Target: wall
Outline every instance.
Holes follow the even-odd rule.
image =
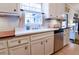
[[[18,17],[0,17],[0,31],[5,30],[6,30],[16,27],[14,28],[18,27],[18,23],[19,23]]]
[[[0,3],[0,12],[4,12],[2,11],[7,12],[14,12],[14,9],[16,9],[16,11],[19,11],[18,7],[19,9],[19,4],[17,3]]]

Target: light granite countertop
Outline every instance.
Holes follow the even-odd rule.
[[[27,35],[31,34],[44,32],[57,30],[60,28],[52,28],[42,29],[38,29],[28,30],[20,28],[17,28],[15,31],[15,36]]]

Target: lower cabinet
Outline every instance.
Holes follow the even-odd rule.
[[[69,34],[64,34],[64,45],[63,43],[64,46],[68,44],[69,42]]]
[[[64,39],[63,42],[64,40],[63,46],[67,45],[69,42],[69,29],[66,29],[64,32]]]
[[[38,36],[37,34],[34,34],[29,36],[15,37],[11,38],[8,40],[0,41],[0,45],[1,43],[0,48],[0,55],[9,55],[7,54],[12,55],[48,55],[53,53],[54,51],[54,35],[53,34],[55,33],[51,32],[47,32],[43,33],[40,33],[40,37],[38,32]]]
[[[11,48],[9,48],[9,54],[12,55],[29,55],[30,53],[30,45],[24,44],[25,45],[18,46]]]
[[[8,55],[8,49],[3,49],[1,50],[0,51],[0,55]]]
[[[31,44],[31,54],[34,55],[48,55],[53,53],[54,51],[54,41],[53,36],[48,37],[44,38],[43,38],[36,41],[33,41]]]
[[[54,51],[54,37],[52,36],[48,37],[47,37],[45,41],[45,55],[48,55],[53,53]]]
[[[31,42],[31,54],[34,55],[44,55],[44,41],[42,39],[37,41]]]

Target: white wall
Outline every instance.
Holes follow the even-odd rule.
[[[0,12],[4,12],[2,11],[7,12],[14,12],[14,9],[16,9],[16,11],[19,11],[18,7],[19,9],[19,4],[17,3],[0,3]]]
[[[18,27],[18,23],[19,23],[18,17],[0,17],[0,30],[5,29],[3,30],[10,29],[16,27]]]

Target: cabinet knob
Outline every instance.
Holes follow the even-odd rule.
[[[16,9],[13,10],[16,11]]]
[[[26,45],[25,50],[28,48]]]
[[[41,42],[41,46],[43,44],[42,40]]]
[[[18,42],[19,43],[21,43],[20,39]]]
[[[25,11],[22,9],[20,9],[20,11]]]
[[[49,40],[46,40],[46,44],[48,41]]]

